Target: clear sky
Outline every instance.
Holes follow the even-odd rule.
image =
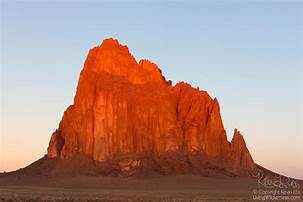
[[[131,52],[137,59],[148,58],[159,65],[167,79],[171,79],[174,83],[183,80],[208,91],[212,97],[217,97],[220,103],[223,120],[230,141],[234,127],[238,128],[243,134],[255,162],[280,173],[303,179],[303,29],[303,1],[238,1],[206,1],[202,3],[186,1],[168,1],[164,3],[159,1],[101,1],[97,2],[73,1],[9,1],[1,0],[1,114],[0,171],[10,171],[27,165],[45,154],[51,134],[57,128],[63,112],[72,102],[79,74],[89,49],[99,44],[104,38],[111,37],[117,38],[123,44],[127,44]]]

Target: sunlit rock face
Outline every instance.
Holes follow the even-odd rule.
[[[210,97],[207,92],[194,88],[189,84],[182,82],[172,86],[171,82],[166,80],[157,65],[147,60],[136,61],[126,46],[120,45],[118,41],[110,38],[104,40],[100,46],[95,47],[90,50],[81,72],[73,104],[67,108],[57,130],[52,135],[48,149],[48,157],[52,158],[59,157],[63,159],[70,158],[78,154],[84,154],[100,162],[118,158],[122,156],[142,155],[146,154],[157,157],[164,155],[178,153],[186,156],[195,155],[219,159],[233,170],[237,170],[251,172],[254,168],[254,164],[241,134],[237,130],[231,143],[228,142],[221,118],[218,100]],[[131,164],[123,167],[124,171],[141,165],[140,161],[134,159],[126,160]]]
[[[230,153],[229,151],[231,162],[236,166],[234,167],[239,167],[243,168],[247,170],[254,170],[255,166],[255,165],[251,156],[246,146],[246,144],[243,137],[240,132],[236,129],[234,131],[234,135],[231,142],[230,149]]]

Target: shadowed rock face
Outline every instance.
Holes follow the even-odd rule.
[[[215,159],[228,169],[236,173],[250,173],[256,168],[241,134],[236,130],[231,143],[227,141],[226,135],[221,118],[218,100],[210,97],[207,92],[192,87],[186,83],[182,82],[172,86],[170,81],[166,80],[157,65],[147,60],[136,61],[126,46],[120,45],[118,41],[113,39],[105,39],[101,45],[90,50],[81,72],[73,104],[67,108],[57,130],[52,134],[48,149],[48,157],[53,158],[69,159],[79,154],[84,154],[99,162],[104,162],[121,157],[128,156],[126,160],[121,161],[122,169],[128,171],[133,167],[139,167],[141,160],[136,160],[135,156],[147,154],[152,156],[156,159],[165,156],[176,153],[197,158],[198,155]],[[186,164],[195,164],[196,160],[190,161]]]

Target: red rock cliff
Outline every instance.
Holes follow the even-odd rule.
[[[187,155],[195,154],[221,160],[226,165],[237,170],[251,172],[254,168],[254,164],[242,136],[237,130],[232,141],[228,142],[221,118],[218,100],[210,97],[206,91],[202,91],[192,87],[186,83],[182,82],[172,86],[170,82],[165,79],[157,65],[147,60],[136,61],[126,46],[120,45],[118,41],[113,39],[105,39],[101,45],[90,50],[81,72],[73,104],[67,108],[57,130],[52,135],[48,149],[48,158],[59,157],[63,159],[72,157],[78,154],[84,154],[91,157],[95,160],[102,162],[125,155],[138,154],[151,154],[155,156],[159,156],[169,153],[181,153]]]

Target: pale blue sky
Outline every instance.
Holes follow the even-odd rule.
[[[72,103],[79,74],[89,49],[99,44],[104,38],[111,37],[117,38],[123,44],[127,44],[131,52],[137,59],[148,58],[159,65],[167,79],[171,79],[174,83],[183,80],[208,91],[210,95],[219,99],[224,123],[230,140],[234,128],[238,128],[244,135],[247,144],[256,162],[275,171],[295,177],[303,178],[303,54],[303,1],[221,1],[205,1],[201,3],[193,1],[165,1],[167,3],[143,1],[91,1],[87,2],[83,1],[5,1],[1,0],[1,115],[0,170],[10,170],[25,166],[45,154],[51,133],[56,129],[66,107]]]

